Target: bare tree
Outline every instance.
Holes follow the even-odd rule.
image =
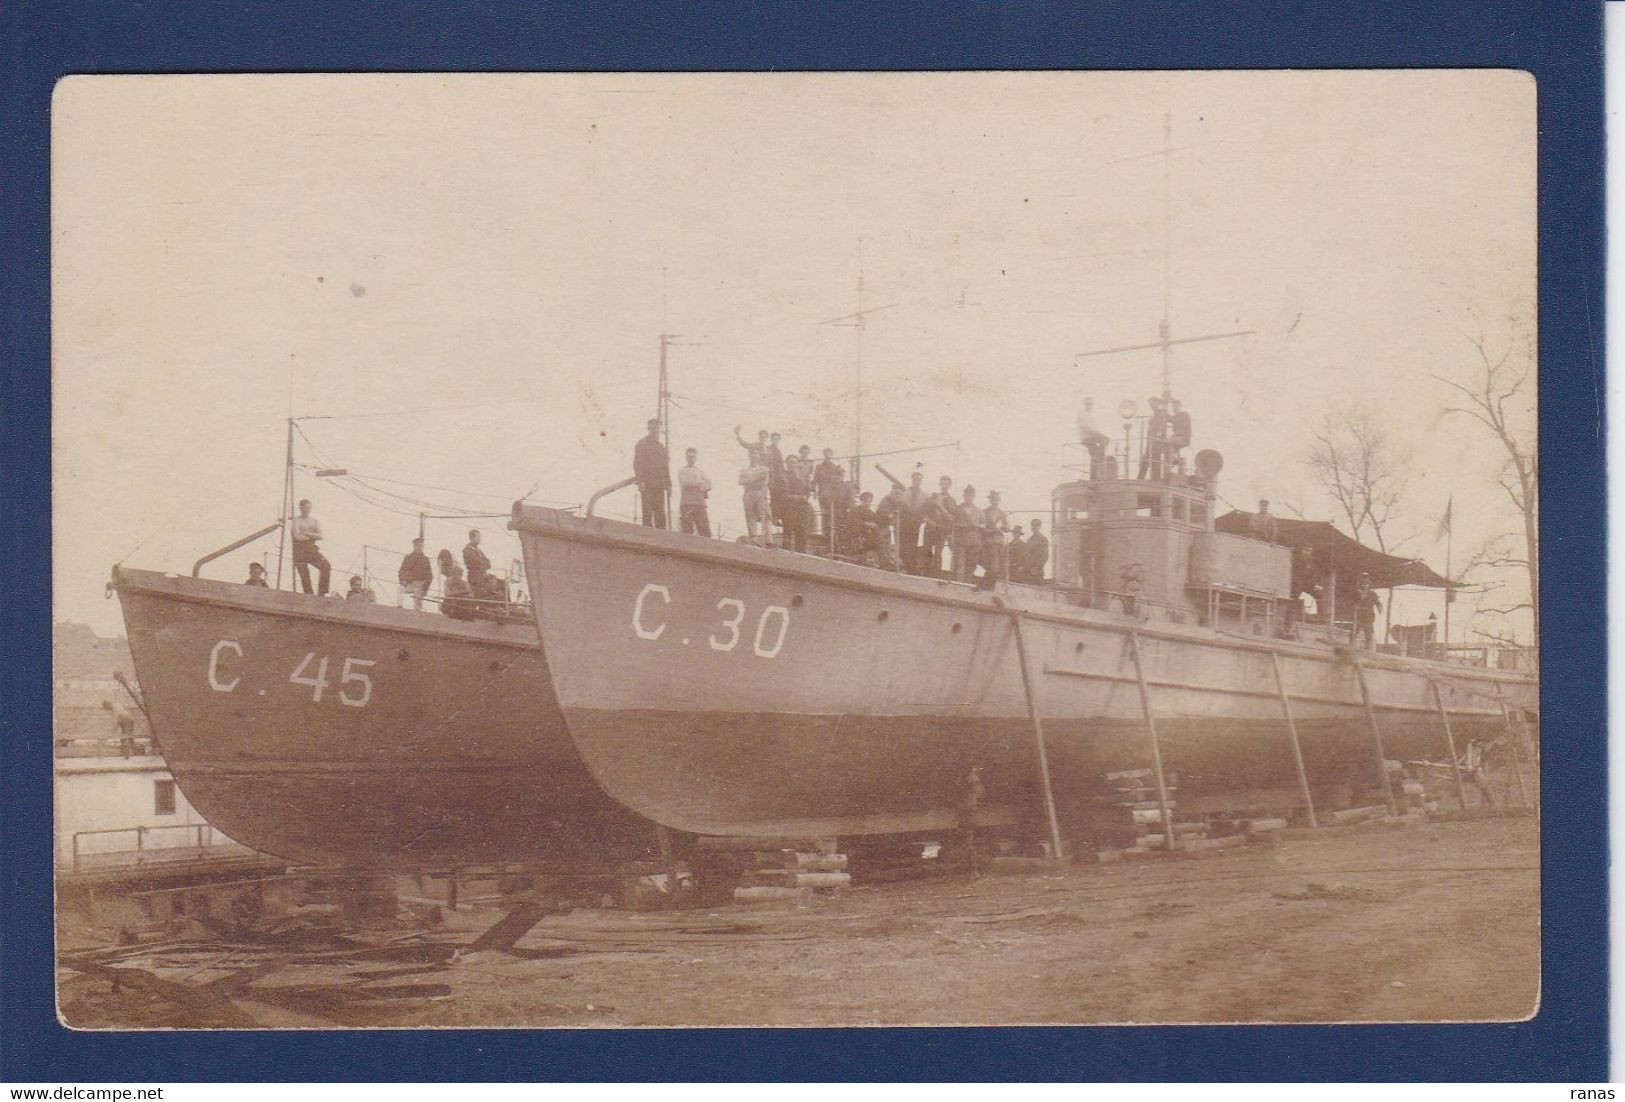
[[[1397,513],[1407,478],[1408,454],[1391,444],[1384,429],[1365,409],[1343,404],[1330,406],[1314,436],[1306,461],[1323,488],[1336,503],[1356,540],[1365,540],[1367,531],[1380,550],[1388,554],[1392,540],[1392,523]]]
[[[1478,557],[1480,566],[1521,568],[1527,575],[1528,598],[1491,611],[1507,614],[1525,609],[1531,613],[1535,646],[1540,642],[1539,606],[1538,453],[1536,448],[1533,386],[1535,359],[1530,341],[1513,339],[1497,356],[1489,350],[1485,337],[1466,337],[1478,356],[1474,382],[1468,386],[1439,375],[1432,376],[1455,391],[1457,404],[1446,408],[1445,412],[1467,416],[1488,430],[1503,451],[1503,462],[1493,478],[1522,517],[1522,555],[1514,549],[1492,547]]]

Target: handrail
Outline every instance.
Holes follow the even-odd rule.
[[[195,562],[190,575],[195,578],[199,576],[202,567],[212,561],[244,546],[282,527],[283,521],[279,520],[235,542],[210,553]]]
[[[79,872],[82,857],[87,859],[98,854],[111,855],[161,853],[165,850],[203,850],[214,846],[214,828],[208,822],[148,825],[140,824],[133,827],[84,830],[74,832],[71,838],[71,870]],[[94,835],[135,834],[135,849],[81,851],[80,839]],[[145,841],[147,835],[167,831],[188,831],[194,838],[191,846],[146,846]],[[167,858],[174,861],[180,858]]]
[[[597,491],[589,498],[585,508],[585,516],[589,518],[593,516],[594,507],[599,499],[609,494],[634,484],[637,478],[633,476]]]

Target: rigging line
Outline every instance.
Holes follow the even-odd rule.
[[[454,507],[407,496],[380,487],[376,487],[347,474],[341,477],[351,478],[357,485],[365,486],[376,493],[400,502],[416,506],[420,512],[422,508],[447,509]],[[314,444],[300,426],[296,424],[295,428],[317,458],[323,461],[324,466],[328,468],[338,468],[338,464],[326,453]],[[356,493],[351,489],[352,496],[391,512],[400,512],[376,500]],[[335,476],[333,480],[335,485],[343,488]]]
[[[374,481],[454,493],[466,496],[489,498],[496,500],[513,500],[509,495],[489,492],[471,491],[462,488],[420,483],[412,481],[369,474],[357,475],[350,471],[349,476]],[[555,504],[568,504],[563,502],[543,502]]]
[[[463,495],[487,497],[497,500],[513,500],[506,495],[465,490],[458,488],[419,483],[369,474],[364,476],[351,476],[422,488],[436,489]],[[335,468],[340,465],[313,443],[296,423],[294,428],[304,440],[316,457],[322,461],[321,467],[314,467],[308,464],[294,464],[299,468],[307,470],[317,470],[325,468]],[[380,487],[372,487],[380,492],[419,504],[427,504],[435,508],[444,508],[445,506],[420,501],[404,495],[396,495]],[[538,499],[539,503],[564,506],[576,504],[555,499]],[[528,500],[530,495],[541,484],[539,479],[521,500]]]
[[[359,475],[346,471],[348,477],[442,491],[467,496],[485,497],[500,500],[507,500],[506,495],[475,491],[469,491],[459,488],[420,483],[370,474]],[[323,469],[304,464],[295,464],[303,468],[315,471]],[[392,493],[380,487],[374,487],[382,493]],[[408,495],[398,495],[406,499]]]
[[[381,487],[376,487],[360,479],[351,478],[350,481],[355,485],[364,487],[373,494],[397,502],[414,507],[418,511],[431,510],[454,511],[458,509],[457,505],[430,501],[390,491]]]
[[[956,449],[959,445],[959,441],[950,443],[930,445],[876,452],[866,452],[859,458],[877,458],[902,454],[910,454],[922,451],[946,449],[952,447]]]
[[[432,406],[413,409],[348,413],[320,415],[308,415],[295,419],[301,421],[366,419],[382,417],[405,416],[436,412],[451,412],[463,410],[526,403],[546,402],[548,399],[540,397],[513,397],[503,399],[447,406]]]
[[[383,511],[403,516],[414,518],[418,516],[418,511],[409,512],[384,503],[372,497],[359,492],[353,487],[335,481],[333,484],[336,489],[356,499]]]
[[[449,503],[421,498],[373,485],[363,477],[347,474],[341,476],[368,489],[376,494],[417,506],[421,509],[429,509],[445,511],[466,511],[456,503]]]

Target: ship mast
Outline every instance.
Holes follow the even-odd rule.
[[[856,309],[853,313],[824,321],[817,324],[854,328],[855,332],[854,400],[855,408],[852,477],[855,489],[861,490],[862,444],[862,406],[863,394],[862,371],[862,335],[866,327],[867,315],[896,307],[896,303],[870,308],[865,307],[865,288],[862,260],[862,238],[858,240],[858,269],[856,289]]]
[[[289,521],[292,511],[293,479],[293,439],[295,420],[290,415],[286,420],[286,444],[284,482],[281,513],[282,529],[279,539],[278,566],[276,588],[281,588],[283,570]]]
[[[1171,348],[1176,345],[1223,339],[1254,334],[1256,330],[1247,330],[1178,338],[1173,337],[1171,322],[1171,154],[1190,148],[1172,146],[1171,112],[1164,112],[1163,148],[1125,158],[1112,163],[1124,163],[1149,157],[1161,157],[1163,161],[1162,309],[1157,341],[1087,351],[1075,354],[1074,360],[1090,357],[1157,348],[1161,353],[1162,377],[1162,398],[1171,398]]]
[[[662,332],[659,336],[659,370],[657,404],[657,415],[661,426],[662,446],[666,449],[668,465],[670,460],[670,442],[669,438],[670,422],[670,395],[667,362],[667,349],[676,335]],[[666,504],[666,513],[669,525],[671,516],[671,490],[669,486],[665,490]]]

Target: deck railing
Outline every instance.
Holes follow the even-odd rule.
[[[213,828],[208,822],[75,831],[71,839],[71,870],[76,873],[89,868],[103,868],[123,865],[198,860],[225,849],[243,853],[254,851],[228,838],[217,839]],[[133,836],[133,845],[120,848],[89,848],[85,841],[91,837]],[[179,842],[164,842],[178,834],[184,835]]]

